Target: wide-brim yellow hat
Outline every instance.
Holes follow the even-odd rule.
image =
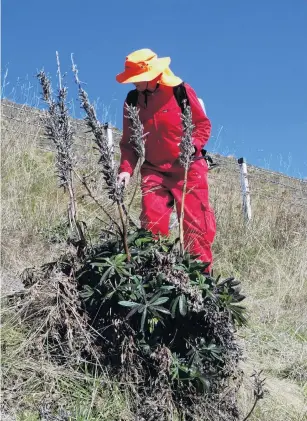
[[[125,66],[125,70],[116,76],[116,80],[120,83],[125,83],[148,82],[155,79],[160,75],[161,75],[159,82],[160,84],[168,86],[176,86],[182,82],[182,80],[173,74],[169,67],[171,61],[170,57],[158,58],[156,54],[150,49],[141,49],[132,53],[126,57]]]

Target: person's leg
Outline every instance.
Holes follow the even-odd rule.
[[[151,172],[147,171],[142,173],[142,210],[140,219],[142,228],[152,232],[154,234],[168,235],[169,231],[169,224],[173,203],[173,198],[170,192],[164,184],[163,181],[163,175],[157,172]]]
[[[197,162],[192,165],[188,175],[187,190],[184,205],[184,219],[183,224],[185,249],[200,260],[211,263],[205,272],[210,272],[213,259],[211,247],[216,233],[216,227],[214,214],[209,205],[208,195],[207,172],[203,162]],[[179,217],[181,210],[183,183],[182,178],[172,187],[171,191],[174,197],[176,204],[178,216]]]

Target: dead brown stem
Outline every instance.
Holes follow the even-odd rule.
[[[180,248],[180,252],[183,257],[185,251],[184,244],[184,231],[183,227],[184,215],[184,206],[186,193],[187,187],[187,176],[188,170],[189,169],[185,168],[184,177],[184,181],[182,195],[181,208],[179,222],[179,232]]]
[[[118,209],[122,225],[122,238],[125,251],[125,252],[127,256],[127,260],[129,263],[131,259],[127,239],[127,225],[124,219],[123,211],[122,207],[120,203],[117,203],[118,207]]]

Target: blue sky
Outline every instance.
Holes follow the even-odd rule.
[[[116,82],[115,75],[122,71],[126,55],[139,48],[151,48],[160,56],[170,56],[172,60],[171,67],[173,72],[192,85],[198,94],[204,101],[213,126],[212,136],[207,148],[225,155],[245,156],[251,164],[300,177],[307,177],[307,57],[306,50],[307,28],[307,2],[303,0],[153,0],[149,2],[138,0],[89,1],[55,0],[48,2],[33,0],[2,0],[2,73],[8,68],[7,86],[4,93],[20,102],[30,99],[20,93],[24,86],[34,86],[29,90],[33,96],[40,90],[34,76],[37,69],[44,67],[56,83],[55,50],[60,52],[62,70],[68,72],[66,79],[72,97],[77,97],[70,69],[70,55],[73,51],[80,71],[80,79],[87,83],[86,87],[91,99],[98,102],[98,115],[108,111],[108,118],[120,128],[122,124],[122,104],[131,85],[121,85]]]

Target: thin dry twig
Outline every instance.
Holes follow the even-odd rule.
[[[250,417],[254,410],[258,401],[264,397],[264,390],[265,378],[261,378],[262,371],[258,372],[254,371],[254,373],[250,376],[253,378],[254,382],[254,402],[251,409],[248,414],[247,414],[243,420],[244,421],[248,421],[246,420]]]

